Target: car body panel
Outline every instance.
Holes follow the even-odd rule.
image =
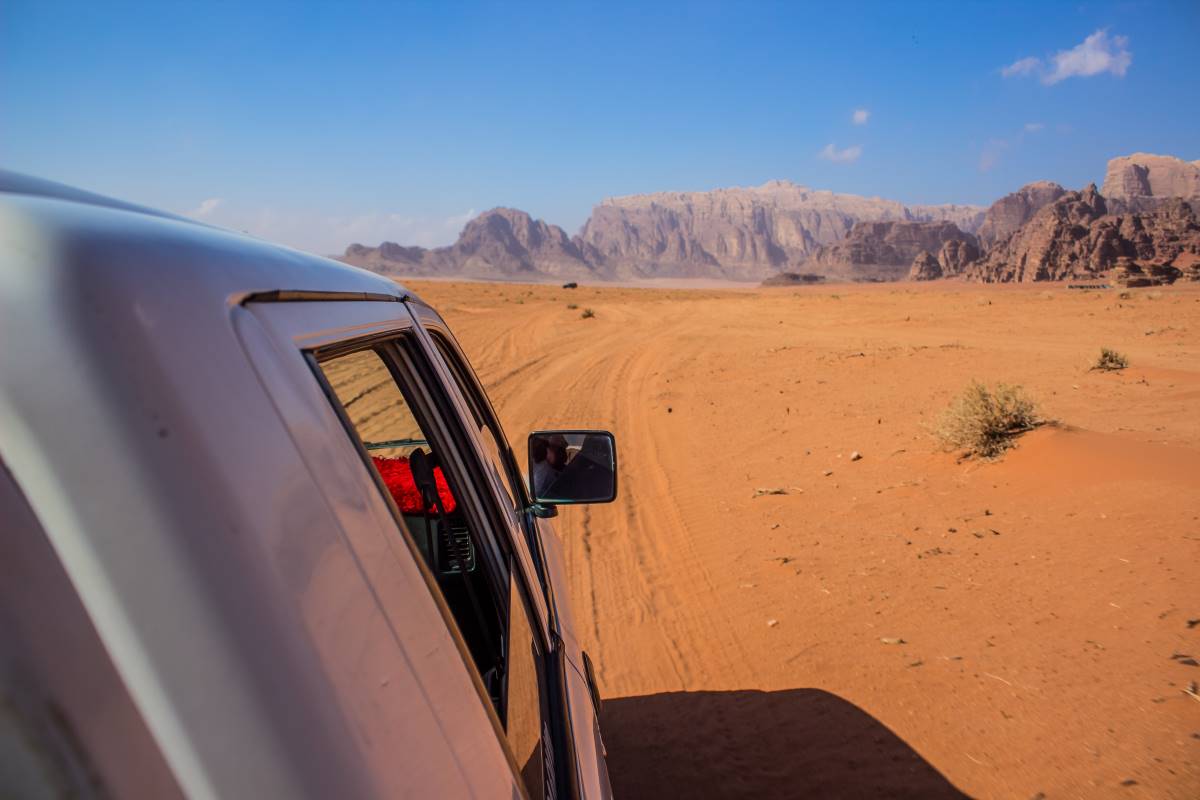
[[[325,343],[414,325],[404,287],[365,271],[126,204],[0,174],[0,457],[23,494],[181,792],[191,797],[519,796],[523,794],[449,631],[440,625],[419,567],[386,531],[395,523],[312,377],[299,351]],[[406,711],[370,730],[357,730],[346,709],[401,697]],[[553,593],[535,593],[534,604],[547,636]],[[518,547],[525,577],[536,579],[535,552]],[[565,670],[572,714],[579,703],[574,668]],[[606,798],[589,782],[562,793]],[[302,333],[284,331],[287,315],[304,320]],[[337,679],[356,682],[351,694],[330,688]],[[388,613],[403,602],[413,614]]]

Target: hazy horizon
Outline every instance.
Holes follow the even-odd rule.
[[[152,5],[41,4],[19,1],[0,8],[3,166],[192,216],[315,252],[336,253],[352,242],[435,246],[451,243],[471,216],[498,205],[519,208],[574,233],[599,201],[609,196],[758,185],[776,178],[817,189],[923,204],[987,204],[1031,181],[1052,180],[1071,188],[1102,181],[1107,159],[1140,151],[1200,159],[1200,80],[1187,68],[1200,27],[1200,8],[1192,4],[1116,3],[1046,8],[1030,2],[994,7],[860,5],[835,15],[782,6],[576,7],[521,8],[479,2],[432,8],[271,4],[218,10]]]

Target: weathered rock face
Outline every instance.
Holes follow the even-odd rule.
[[[1093,184],[1081,192],[1070,192],[1037,213],[1024,227],[989,251],[986,256],[968,267],[967,276],[972,279],[993,282],[1051,280],[1089,278],[1123,264],[1127,273],[1135,267],[1159,278],[1168,279],[1174,274],[1167,267],[1183,271],[1174,262],[1189,263],[1191,256],[1200,254],[1200,224],[1191,205],[1177,198],[1165,199],[1154,211],[1122,214],[1109,214],[1107,204]]]
[[[1200,161],[1188,162],[1176,157],[1139,153],[1109,160],[1101,194],[1111,201],[1120,201],[1116,205],[1117,209],[1128,208],[1134,211],[1157,198],[1180,198],[1187,199],[1200,198]]]
[[[1105,200],[1091,183],[1083,192],[1069,192],[1039,211],[1019,230],[989,251],[984,259],[974,265],[969,273],[971,277],[990,282],[1053,280],[1096,271],[1090,264],[1091,253],[1088,244],[1089,225],[1107,213]]]
[[[1013,234],[1034,216],[1040,209],[1064,195],[1066,191],[1061,185],[1048,181],[1039,181],[1027,185],[995,202],[987,210],[978,231],[980,243],[985,247],[989,247]]]
[[[405,247],[386,241],[376,248],[355,244],[347,248],[342,260],[384,274],[424,275],[460,275],[472,277],[596,277],[598,267],[582,243],[572,239],[560,228],[532,218],[525,212],[498,207],[469,221],[454,246],[428,250],[418,247]]]
[[[977,235],[985,219],[985,209],[972,205],[946,204],[942,205],[913,205],[907,206],[911,221],[928,222],[938,222],[943,221],[953,223],[963,232]]]
[[[980,249],[972,239],[948,239],[944,241],[938,253],[937,260],[945,276],[957,276],[963,274],[968,265],[980,258],[981,254]]]
[[[910,268],[908,279],[915,281],[937,280],[943,277],[943,271],[941,265],[936,257],[926,250],[922,250],[914,259]]]
[[[968,253],[979,254],[972,235],[963,233],[951,222],[861,222],[856,224],[842,242],[821,248],[805,265],[808,271],[844,279],[897,280],[905,277],[909,272],[914,260],[922,251],[942,253],[945,245],[952,242],[961,243],[963,250],[957,245],[946,253],[947,262],[957,265],[956,270],[961,270],[962,259]]]
[[[860,221],[905,221],[914,219],[914,212],[898,202],[808,189],[786,181],[772,181],[759,187],[724,189],[705,192],[660,193],[608,199],[595,208],[580,237],[583,243],[594,247],[602,262],[619,277],[669,276],[762,279],[803,263],[822,246],[838,242]],[[931,218],[969,217],[982,211],[974,206],[926,206],[915,212]]]

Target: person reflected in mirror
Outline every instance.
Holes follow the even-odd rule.
[[[546,497],[549,489],[556,481],[566,466],[568,458],[566,438],[560,434],[549,437],[536,437],[531,446],[531,457],[533,461],[531,473],[534,495],[538,497]]]
[[[567,461],[566,465],[547,488],[550,497],[567,498],[586,502],[607,499],[613,488],[613,462],[611,445],[605,437],[590,435],[585,437],[579,450]]]

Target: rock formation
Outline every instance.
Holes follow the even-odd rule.
[[[1190,267],[1192,257],[1200,254],[1200,225],[1193,207],[1179,198],[1165,198],[1154,211],[1110,215],[1105,199],[1092,184],[1081,192],[1069,192],[1037,213],[1025,226],[989,251],[986,256],[968,267],[967,274],[970,279],[992,282],[1054,280],[1073,278],[1092,278],[1115,267],[1121,267],[1121,275],[1147,274],[1156,280],[1171,280],[1184,271],[1177,263]]]
[[[1102,194],[1109,200],[1113,210],[1119,212],[1152,210],[1168,198],[1182,198],[1189,201],[1200,200],[1200,161],[1188,162],[1175,157],[1140,153],[1111,159],[1108,164],[1102,190]]]
[[[1066,190],[1058,184],[1050,181],[1038,181],[1027,185],[995,202],[987,210],[978,231],[979,242],[986,248],[1005,239],[1024,225],[1042,208],[1065,194]]]
[[[790,287],[817,284],[825,281],[824,276],[808,273],[803,273],[783,272],[766,279],[760,285],[764,287]]]
[[[1200,163],[1140,153],[1110,160],[1102,194],[1093,185],[1078,193],[1048,181],[1033,182],[984,209],[962,205],[904,205],[895,201],[808,189],[787,181],[772,181],[757,187],[691,192],[669,192],[610,198],[597,205],[578,236],[571,237],[561,229],[513,209],[496,208],[470,221],[454,245],[430,250],[385,242],[377,248],[351,244],[342,259],[390,275],[459,275],[467,277],[539,279],[684,277],[759,280],[801,271],[841,280],[934,279],[964,275],[979,281],[1051,280],[1095,274],[1116,267],[1118,257],[1131,259],[1125,271],[1136,278],[1138,269],[1172,265],[1175,258],[1194,252],[1194,210],[1200,208]]]
[[[860,222],[855,225],[843,241],[822,248],[805,264],[808,271],[844,279],[879,280],[899,280],[909,273],[914,260],[922,251],[943,253],[954,274],[960,271],[968,255],[979,255],[973,236],[962,232],[951,222]]]
[[[941,279],[944,275],[941,265],[936,257],[926,250],[921,250],[912,262],[908,276],[909,280],[920,281]]]
[[[513,209],[496,208],[469,222],[455,245],[429,250],[386,242],[375,248],[357,244],[349,246],[341,259],[388,275],[460,275],[470,277],[579,277],[602,278],[689,277],[762,280],[803,264],[821,248],[841,241],[859,221],[892,221],[977,229],[983,220],[983,208],[963,205],[906,206],[896,201],[813,190],[785,181],[772,181],[758,187],[694,192],[671,192],[611,198],[598,205],[578,236],[570,237],[561,229]],[[841,265],[846,278],[879,276],[855,274],[852,260]],[[889,266],[902,273],[912,259],[910,253]]]
[[[664,276],[762,279],[804,262],[820,248],[840,241],[858,221],[895,221],[961,219],[968,223],[982,212],[975,206],[920,206],[910,209],[895,201],[813,190],[785,181],[771,181],[759,187],[723,189],[703,192],[674,192],[611,198],[596,206],[581,234],[582,242],[595,248],[603,262],[620,277]]]
[[[385,274],[422,275],[457,275],[488,278],[597,277],[598,264],[594,253],[581,242],[570,238],[561,228],[532,218],[524,211],[497,207],[469,221],[456,243],[452,246],[428,250],[418,247],[405,247],[386,241],[376,248],[355,244],[347,248],[341,260]]]
[[[953,223],[963,232],[977,235],[985,219],[985,209],[972,205],[945,204],[941,205],[908,205],[909,217],[912,221],[927,222],[935,222],[944,221]]]

